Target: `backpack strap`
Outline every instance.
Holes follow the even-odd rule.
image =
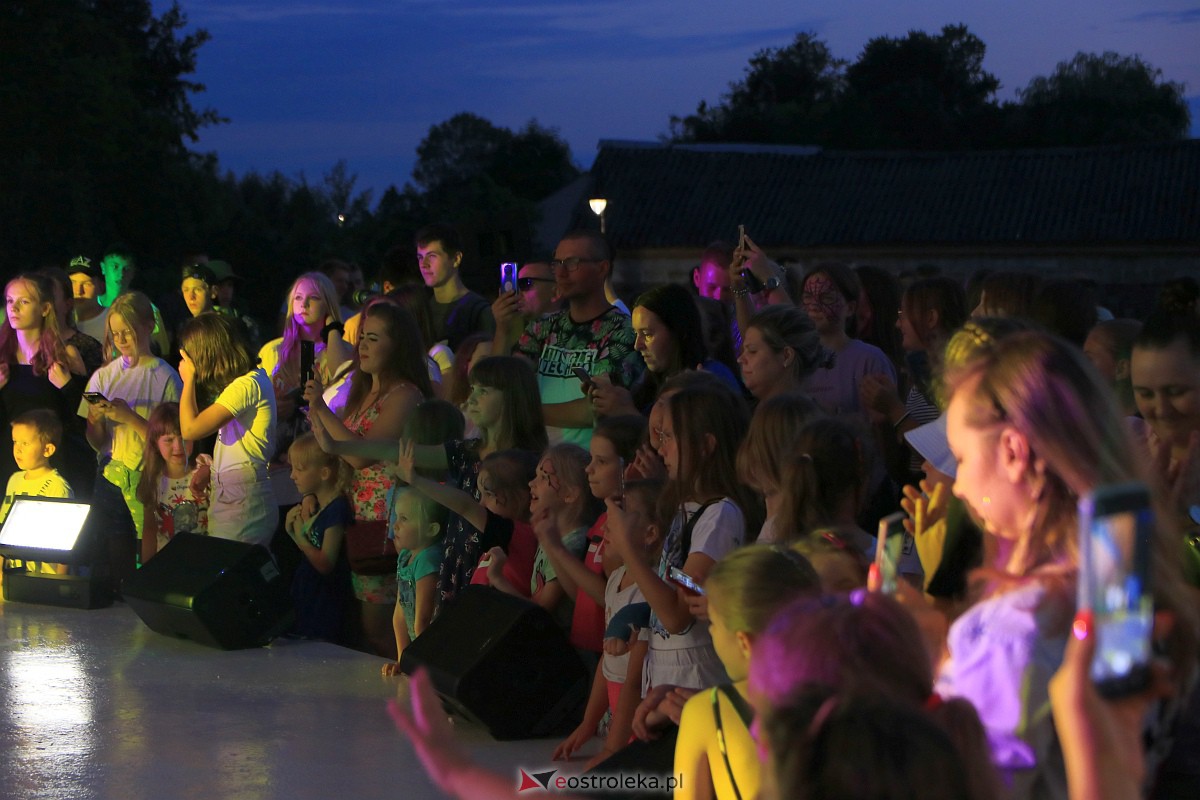
[[[681,562],[679,566],[682,567],[686,561],[691,549],[692,537],[692,533],[695,526],[706,509],[722,500],[724,498],[717,498],[708,501],[701,505],[694,513],[687,517],[681,533]]]

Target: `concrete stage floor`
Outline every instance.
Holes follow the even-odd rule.
[[[123,604],[92,611],[0,602],[0,624],[4,640],[0,655],[0,798],[163,800],[266,800],[270,798],[330,798],[336,800],[438,797],[407,742],[395,729],[385,707],[388,697],[407,699],[406,679],[381,677],[382,659],[328,644],[286,640],[256,650],[222,651],[156,634]],[[554,740],[494,742],[483,729],[460,721],[457,726],[461,739],[480,762],[517,779],[517,766],[577,772],[582,763],[551,764]]]

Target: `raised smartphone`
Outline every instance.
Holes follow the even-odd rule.
[[[900,563],[904,548],[905,538],[907,534],[903,524],[906,517],[905,512],[896,512],[881,519],[878,526],[875,562],[880,580],[880,592],[884,594],[896,594],[900,569]]]
[[[300,340],[300,379],[302,387],[313,378],[313,374],[315,361],[315,343],[311,341]]]
[[[1149,583],[1151,547],[1154,528],[1154,517],[1148,488],[1141,482],[1100,486],[1078,501],[1080,567],[1078,585],[1077,606],[1080,611],[1091,611],[1097,646],[1090,674],[1101,695],[1115,697],[1137,692],[1148,686],[1152,653],[1153,603]]]
[[[96,392],[84,392],[83,395],[84,399],[90,404],[94,404],[103,402],[107,402],[107,398],[102,393]]]
[[[511,262],[504,262],[500,264],[500,289],[501,293],[516,292],[518,287],[518,264]]]

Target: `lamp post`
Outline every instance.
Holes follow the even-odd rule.
[[[608,201],[604,198],[592,198],[588,200],[591,209],[600,219],[600,233],[605,234],[605,212]]]

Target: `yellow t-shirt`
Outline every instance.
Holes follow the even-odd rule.
[[[15,498],[19,496],[63,498],[73,498],[73,493],[69,485],[56,470],[51,470],[49,474],[31,479],[27,478],[24,470],[18,470],[9,479],[3,500],[0,504],[0,525],[5,521]],[[26,566],[34,571],[46,574],[58,574],[57,564],[41,562],[29,562]],[[22,562],[11,558],[8,563],[12,566],[20,566]]]

